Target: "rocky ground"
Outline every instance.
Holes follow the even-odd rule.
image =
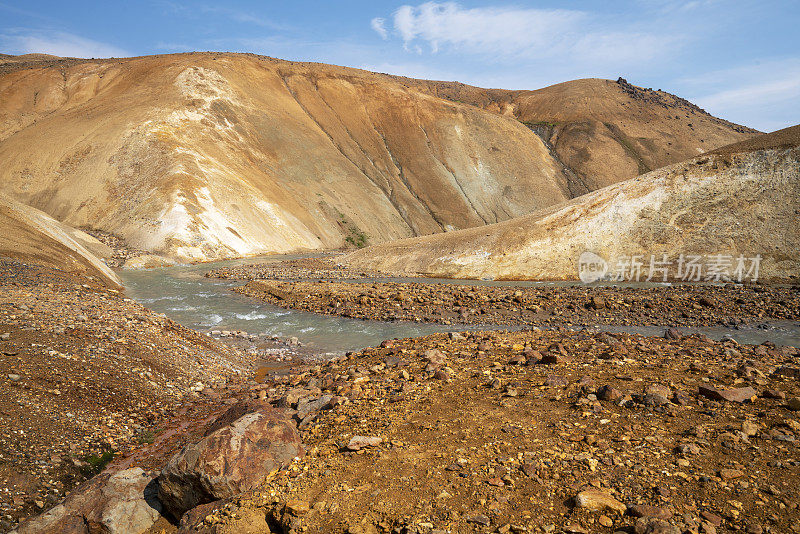
[[[9,260],[0,261],[0,531],[6,531],[17,519],[55,504],[80,481],[100,470],[113,454],[123,455],[161,432],[164,419],[189,400],[206,397],[207,386],[221,387],[238,382],[242,373],[251,368],[247,354],[186,329],[124,297],[121,293],[79,276]]]
[[[333,362],[274,380],[267,375],[251,394],[275,406],[273,417],[291,417],[300,430],[305,455],[283,463],[289,468],[259,479],[251,489],[234,496],[220,488],[220,500],[188,511],[178,527],[161,521],[149,532],[288,532],[321,533],[568,532],[704,533],[723,532],[800,532],[800,410],[800,369],[797,349],[719,343],[698,335],[686,338],[671,330],[665,338],[602,334],[528,331],[435,335],[415,340],[392,341]],[[253,480],[258,471],[251,469],[235,480]],[[183,476],[202,469],[184,464]],[[208,454],[208,442],[199,447]]]
[[[105,259],[106,264],[113,268],[118,268],[123,266],[128,260],[139,257],[146,254],[146,252],[136,249],[127,244],[125,240],[113,234],[90,228],[82,228],[82,231],[94,237],[104,244],[111,248],[113,252],[111,257]]]
[[[248,283],[271,288],[293,303],[321,302],[315,288],[335,288],[341,314],[361,307],[368,313],[420,314],[431,305],[455,312],[443,320],[467,322],[481,315],[497,322],[519,320],[534,306],[549,330],[438,334],[418,339],[392,340],[329,362],[271,361],[254,370],[247,363],[271,340],[241,332],[193,333],[108,289],[46,269],[5,261],[0,270],[0,346],[4,394],[0,403],[0,475],[3,530],[15,527],[16,519],[49,509],[17,526],[18,533],[327,533],[344,534],[482,532],[788,533],[800,530],[800,352],[796,347],[746,346],[669,329],[659,338],[563,329],[587,321],[630,321],[700,325],[742,320],[797,317],[797,290],[767,286],[635,288],[530,288],[291,281],[297,269],[313,269],[332,279],[322,263],[303,261],[272,268],[288,279]],[[74,486],[106,466],[102,474]]]
[[[614,325],[729,326],[765,320],[797,320],[800,316],[800,291],[796,287],[760,285],[680,285],[669,287],[589,287],[580,285],[523,287],[460,285],[443,283],[355,282],[297,279],[293,280],[253,280],[235,289],[239,293],[264,300],[277,306],[331,315],[384,321],[401,320],[447,324],[484,325],[564,325],[571,326]]]

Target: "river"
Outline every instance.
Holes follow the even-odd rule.
[[[242,330],[252,334],[268,334],[283,337],[297,336],[313,352],[336,354],[377,345],[385,339],[425,336],[432,333],[466,329],[469,327],[403,322],[366,321],[284,309],[234,293],[231,288],[244,282],[207,278],[203,274],[213,269],[237,265],[301,258],[308,255],[280,255],[144,270],[118,270],[129,297],[189,328],[204,332],[211,330]],[[685,332],[702,332],[716,340],[728,335],[740,343],[756,344],[768,340],[780,345],[800,346],[800,323],[784,321],[753,325],[734,329],[719,327],[695,328],[680,328]],[[554,284],[549,282],[513,282],[398,279],[389,279],[393,281],[416,281],[420,283],[446,282],[485,285],[512,285],[529,286]],[[645,335],[662,335],[665,327],[597,326],[598,330],[637,333]]]

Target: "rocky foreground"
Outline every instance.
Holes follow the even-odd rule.
[[[122,471],[108,472],[71,495],[64,505],[20,527],[19,532],[61,532],[68,523],[79,533],[110,524],[109,532],[325,533],[564,532],[709,533],[739,531],[750,533],[800,531],[799,489],[800,475],[800,353],[794,348],[778,348],[770,344],[743,346],[670,331],[665,338],[602,334],[528,331],[508,333],[439,334],[416,340],[389,341],[340,360],[279,376],[260,373],[240,399],[218,418],[193,425],[194,441],[177,452],[157,470],[145,471],[146,457],[133,458]],[[128,510],[123,524],[118,510]]]
[[[247,494],[192,514],[183,523],[183,532],[247,532],[245,526],[268,523],[273,532],[609,532],[632,529],[638,532],[791,532],[800,530],[798,503],[800,378],[797,350],[718,343],[702,337],[662,339],[582,333],[522,332],[437,335],[422,339],[391,342],[296,376],[287,384],[269,385],[267,400],[286,408],[299,422],[307,454],[269,482]]]

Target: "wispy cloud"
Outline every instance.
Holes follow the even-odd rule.
[[[199,9],[202,13],[223,16],[236,22],[258,26],[264,28],[280,31],[290,29],[290,27],[267,18],[260,16],[253,12],[218,6],[203,6]]]
[[[116,57],[123,57],[131,55],[126,51],[113,45],[93,40],[69,33],[60,31],[15,29],[7,30],[0,34],[0,48],[12,54],[45,53],[65,57],[93,58]]]
[[[641,31],[630,31],[599,23],[599,15],[585,11],[558,9],[543,9],[493,6],[466,8],[455,2],[427,2],[417,6],[403,5],[393,13],[393,26],[405,49],[419,54],[424,51],[420,44],[425,44],[432,54],[442,51],[493,57],[501,56],[507,60],[520,59],[559,59],[584,63],[622,65],[632,62],[647,61],[668,52],[674,52],[681,42],[680,35],[658,35]]]
[[[380,17],[376,17],[370,20],[370,24],[371,28],[384,40],[388,39],[388,32],[385,26],[385,19]]]

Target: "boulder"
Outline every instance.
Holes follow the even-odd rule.
[[[443,353],[437,349],[428,349],[423,354],[423,360],[436,366],[440,366],[445,365],[447,361],[447,357]]]
[[[77,488],[60,504],[40,515],[24,522],[17,529],[18,534],[65,534],[138,534],[147,531],[161,516],[161,505],[156,496],[156,487],[153,478],[140,468],[132,468],[120,471],[101,473]]]
[[[274,472],[289,465],[294,458],[303,454],[300,435],[295,426],[281,411],[268,408],[261,408],[256,411],[245,414],[227,426],[217,429],[198,442],[185,447],[171,458],[158,477],[158,495],[166,511],[177,519],[187,511],[199,505],[216,500],[229,498],[259,486]]]

